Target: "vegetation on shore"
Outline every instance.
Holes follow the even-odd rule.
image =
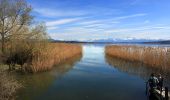
[[[123,72],[127,73],[131,75],[136,75],[142,78],[147,81],[149,79],[147,78],[151,76],[149,75],[153,72],[158,75],[161,74],[162,76],[165,80],[164,79],[164,84],[169,87],[170,85],[170,68],[169,70],[165,69],[164,69],[161,67],[157,68],[157,67],[148,66],[144,64],[141,62],[136,62],[123,59],[114,57],[109,55],[105,55],[106,61],[107,63],[120,71]]]
[[[34,97],[38,95],[41,95],[42,92],[46,92],[49,87],[53,84],[56,79],[59,79],[69,71],[72,69],[73,69],[74,65],[81,60],[82,56],[83,55],[77,55],[75,56],[70,58],[63,62],[58,65],[58,64],[50,71],[48,72],[35,74],[33,75],[23,75],[20,77],[25,77],[18,81],[21,83],[25,86],[26,86],[29,88],[21,89],[16,93],[19,94],[18,100],[30,100],[35,99]],[[30,92],[31,94],[33,96],[30,96]]]
[[[25,1],[27,0],[0,0],[0,64],[8,65],[9,67],[9,73],[6,74],[7,71],[2,71],[0,67],[0,100],[7,100],[12,98],[16,91],[16,90],[20,88],[20,86],[16,79],[12,78],[11,77],[10,71],[16,70],[16,69],[23,72],[29,72],[33,73],[37,72],[44,71],[51,69],[54,65],[58,64],[74,56],[81,54],[82,50],[81,46],[79,45],[70,44],[58,43],[50,43],[48,40],[50,39],[48,35],[47,35],[45,23],[40,22],[36,22],[31,14],[32,10],[32,7]]]
[[[0,71],[0,100],[11,100],[15,99],[15,96],[14,96],[17,90],[21,87],[23,86],[11,76],[10,73],[8,73],[4,71]]]
[[[32,65],[28,67],[30,72],[37,72],[49,70],[55,65],[67,60],[68,59],[72,57],[77,55],[81,55],[82,51],[82,47],[79,45],[73,44],[57,43],[48,43],[45,48],[41,47],[39,47],[43,49],[34,50],[36,51],[32,52],[32,57],[31,61],[26,64],[28,65]]]
[[[49,70],[54,65],[59,63],[68,58],[81,53],[81,46],[79,45],[67,44],[60,44],[50,43],[48,40],[50,39],[48,35],[47,36],[46,28],[45,24],[41,22],[35,23],[31,14],[32,8],[25,0],[0,0],[0,30],[0,39],[1,45],[0,43],[1,48],[0,53],[1,62],[5,64],[9,65],[9,70],[14,70],[16,69],[15,65],[20,65],[21,67],[20,66],[21,71],[35,72]]]
[[[117,45],[109,45],[111,46],[106,46],[105,51],[106,55],[110,55],[110,56],[119,58],[131,61],[137,61],[141,62],[150,66],[156,67],[160,67],[166,70],[167,69],[169,68],[170,64],[169,60],[170,58],[170,48],[166,47],[153,47],[137,46],[133,46]]]
[[[7,54],[5,58],[4,63],[9,65],[9,70],[19,70],[23,72],[29,72],[33,73],[38,72],[50,70],[53,66],[62,62],[65,61],[65,60],[77,55],[81,55],[82,51],[82,49],[81,45],[77,44],[59,43],[40,42],[31,43],[23,43],[22,41],[21,45],[19,42],[17,46],[12,49],[13,51]]]

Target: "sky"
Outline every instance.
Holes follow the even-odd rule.
[[[130,39],[161,39],[170,40],[170,0],[27,0],[28,3],[32,5],[33,9],[32,15],[34,16],[36,21],[44,22],[47,27],[47,31],[49,35],[52,39],[61,40],[69,40],[90,41],[104,39],[114,39],[112,40],[119,39],[127,40]]]

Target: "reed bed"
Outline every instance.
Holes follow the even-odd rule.
[[[162,76],[165,80],[164,79],[164,84],[169,87],[170,87],[170,69],[168,70],[163,70],[160,66],[159,68],[155,67],[148,66],[140,62],[138,62],[130,61],[118,58],[113,57],[108,55],[105,55],[105,58],[107,59],[105,59],[107,63],[117,69],[122,72],[125,72],[131,75],[136,75],[142,78],[146,81],[148,80],[148,78],[153,71],[156,75],[161,74]]]
[[[7,71],[1,70],[0,71],[0,100],[15,100],[16,99],[15,95],[18,89],[20,89],[22,86],[16,79],[11,76],[11,74],[6,72]]]
[[[61,63],[72,57],[76,56],[77,55],[81,55],[82,53],[82,47],[80,45],[74,44],[58,43],[48,43],[45,47],[40,45],[41,46],[38,46],[37,50],[33,50],[32,54],[32,58],[30,62],[29,60],[29,63],[26,63],[26,70],[27,70],[34,73],[35,72],[45,71],[48,70],[52,69],[53,66]]]
[[[133,46],[117,45],[109,45],[111,46],[106,46],[105,51],[106,55],[111,55],[109,56],[120,58],[131,61],[137,61],[141,62],[150,66],[163,68],[165,70],[169,70],[170,66],[170,48],[166,47],[155,47],[139,46]]]

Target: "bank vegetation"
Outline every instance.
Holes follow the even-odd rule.
[[[16,90],[20,87],[15,79],[11,78],[11,74],[5,74],[7,73],[19,71],[20,72],[28,73],[32,73],[50,70],[53,66],[67,60],[68,59],[77,55],[81,54],[82,50],[81,46],[79,45],[72,44],[58,43],[51,43],[49,42],[50,38],[47,33],[46,30],[46,26],[44,22],[37,22],[31,14],[33,8],[25,1],[27,0],[0,0],[0,63],[0,67],[4,65],[9,65],[8,72],[3,70],[1,70],[3,68],[0,68],[0,99],[5,100],[11,97],[15,94]]]
[[[165,70],[167,69],[168,70],[170,66],[170,48],[166,47],[156,47],[152,46],[154,47],[142,46],[132,46],[128,45],[130,46],[124,45],[109,45],[111,46],[106,46],[105,51],[106,55],[110,55],[110,56],[119,58],[132,61],[136,61],[141,62],[150,66],[154,67],[163,68]]]

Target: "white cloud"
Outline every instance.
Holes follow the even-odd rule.
[[[105,27],[107,25],[103,24],[88,24],[90,25],[86,25],[82,27],[90,28],[94,28]]]
[[[85,27],[92,26],[97,26],[109,24],[116,24],[121,22],[117,21],[112,21],[112,19],[106,19],[108,20],[104,19],[105,20],[102,19],[100,20],[92,20],[88,21],[88,20],[77,23],[79,25],[84,25]]]
[[[49,27],[50,26],[55,26],[59,25],[66,24],[77,21],[81,20],[83,18],[66,18],[68,19],[63,19],[51,21],[50,21],[45,24]]]
[[[88,21],[88,20],[77,23],[77,24],[82,25],[94,25],[94,26],[98,24],[104,24],[102,25],[107,24],[116,24],[120,23],[120,20],[127,19],[131,18],[138,17],[146,16],[148,14],[144,13],[140,13],[136,14],[128,15],[116,17],[105,19],[92,20]],[[146,23],[147,21],[147,23],[150,22],[148,20],[144,22]]]
[[[128,27],[120,28],[119,28],[120,26],[117,27],[116,25],[121,23],[122,21],[120,20],[126,20],[131,18],[140,17],[146,16],[148,14],[142,13],[137,13],[139,14],[126,15],[124,16],[114,17],[106,19],[96,19],[96,20],[92,18],[93,19],[86,17],[82,17],[66,18],[62,18],[58,20],[48,21],[46,24],[49,31],[51,31],[50,36],[55,39],[70,40],[94,40],[101,39],[116,38],[127,39],[127,37],[130,38],[148,38],[149,36],[152,38],[161,38],[165,38],[163,37],[167,35],[161,36],[154,32],[156,31],[165,30],[170,30],[170,27],[161,25],[137,27],[133,27],[127,28]],[[51,16],[59,16],[57,15],[56,15],[52,12],[47,13]],[[148,24],[149,22],[149,20],[144,20],[143,23]],[[61,26],[59,25],[66,25],[65,27]],[[148,35],[148,32],[152,33]],[[152,34],[156,34],[155,36]]]
[[[99,23],[102,21],[98,20],[91,20],[89,21],[83,21],[77,24],[83,25],[86,25]]]
[[[111,29],[106,31],[106,32],[111,33],[117,32],[120,33],[124,32],[128,32],[131,33],[129,32],[143,31],[148,31],[155,30],[156,31],[166,29],[166,30],[170,30],[170,27],[164,26],[146,26],[144,27],[137,27],[129,28],[125,28]]]
[[[49,27],[51,26],[47,27],[48,30],[54,30],[59,28],[60,27],[54,26]]]
[[[49,35],[55,39],[60,40],[60,39],[65,40],[83,40],[87,41],[94,40],[103,39],[107,39],[109,35],[107,34],[109,33],[105,33],[101,34],[96,32],[84,33],[77,31],[79,32],[70,32],[66,33],[68,32],[62,33],[52,33]]]
[[[170,27],[167,27],[166,25],[164,26],[150,26],[142,27],[126,28],[112,29],[108,30],[96,28],[97,27],[92,28],[78,27],[72,27],[68,28],[61,32],[54,32],[49,35],[55,39],[70,40],[86,40],[88,41],[102,39],[111,39],[109,38],[116,39],[134,39],[132,38],[139,39],[170,39],[170,35],[167,33],[170,31]]]
[[[139,14],[134,14],[130,15],[117,17],[113,18],[115,20],[119,20],[131,18],[138,17],[146,16],[148,14],[144,13],[137,13]]]
[[[48,17],[59,17],[68,16],[66,17],[71,16],[79,16],[87,14],[87,12],[81,11],[75,10],[77,11],[67,10],[57,10],[45,8],[38,8],[34,9],[34,11],[43,16]]]

